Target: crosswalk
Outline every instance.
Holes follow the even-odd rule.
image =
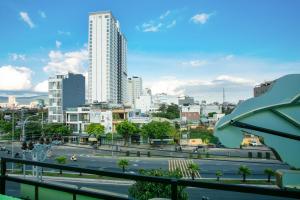
[[[175,171],[176,169],[180,170],[181,174],[182,174],[183,178],[188,178],[188,179],[192,177],[191,172],[192,171],[188,169],[188,165],[195,162],[192,160],[185,160],[177,159],[175,160],[169,160],[168,163],[169,167],[169,171]],[[199,171],[198,170],[195,174],[195,178],[201,178]]]

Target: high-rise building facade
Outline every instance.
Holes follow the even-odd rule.
[[[85,77],[80,74],[72,74],[70,73],[66,75],[57,75],[49,78],[49,89],[49,100],[48,115],[48,119],[49,123],[64,123],[64,112],[66,108],[79,106],[85,104]]]
[[[102,12],[89,13],[89,41],[88,45],[89,51],[89,61],[88,84],[88,103],[99,102],[105,102],[115,104],[124,104],[127,97],[127,42],[125,37],[121,32],[119,23],[109,11]]]
[[[142,79],[141,77],[133,76],[132,78],[128,78],[128,82],[127,86],[128,90],[128,103],[133,107],[135,107],[136,99],[142,95],[143,89],[142,83]]]

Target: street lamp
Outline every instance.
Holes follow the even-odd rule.
[[[26,140],[25,132],[25,128],[26,124],[30,118],[37,116],[38,115],[33,115],[28,117],[27,117],[23,123],[22,130],[22,141],[25,142]]]

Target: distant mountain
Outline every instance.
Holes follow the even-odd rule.
[[[25,105],[29,104],[33,101],[37,100],[38,99],[43,99],[47,105],[48,99],[48,95],[40,95],[40,96],[24,97],[16,97],[16,100],[18,104],[25,104]],[[0,95],[0,103],[6,103],[8,102],[8,98],[6,97],[1,97]]]

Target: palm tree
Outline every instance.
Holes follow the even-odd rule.
[[[191,172],[192,178],[193,181],[195,178],[195,173],[199,171],[200,169],[198,164],[194,163],[190,163],[188,166],[188,168]]]
[[[63,165],[61,164],[66,164],[67,158],[64,156],[58,156],[60,157],[56,157],[55,159],[57,163]],[[60,168],[60,174],[62,174],[62,170]]]
[[[121,169],[122,168],[123,173],[124,173],[126,168],[128,167],[129,163],[129,161],[125,159],[122,159],[118,161],[118,165]]]
[[[251,174],[251,171],[249,167],[245,165],[243,165],[239,167],[239,169],[238,174],[242,175],[243,179],[243,182],[246,182],[246,176]]]
[[[267,176],[268,181],[269,183],[271,179],[272,178],[270,177],[275,175],[275,171],[271,168],[266,168],[264,171],[264,172]]]
[[[217,181],[219,181],[221,176],[223,176],[223,174],[221,170],[217,170],[216,173]]]

